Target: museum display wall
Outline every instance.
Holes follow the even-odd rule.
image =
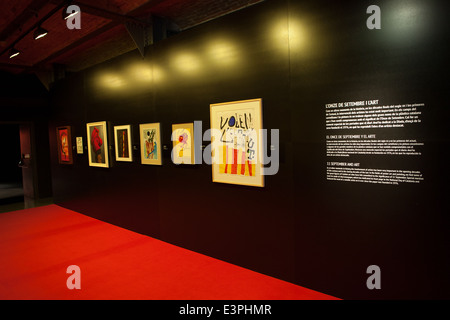
[[[143,59],[137,50],[68,77],[51,89],[52,116],[49,127],[54,199],[57,204],[119,226],[250,269],[345,299],[369,299],[448,298],[449,243],[447,186],[448,176],[446,165],[449,147],[446,98],[450,84],[441,65],[447,59],[445,17],[442,1],[351,1],[347,2],[270,0],[183,32],[149,47]],[[279,154],[279,172],[264,177],[264,187],[259,187],[212,182],[211,166],[205,163],[192,165],[171,163],[171,125],[201,121],[204,131],[210,128],[210,105],[225,102],[262,98],[263,129],[279,129],[279,145],[271,141],[270,152]],[[89,167],[86,123],[107,121],[110,168]],[[139,124],[161,123],[162,165],[141,165]],[[133,162],[115,162],[113,126],[131,125]],[[61,164],[58,160],[56,127],[71,126],[74,164]],[[372,265],[380,266],[382,289],[369,289],[367,268]],[[381,29],[371,29],[377,22],[374,12],[366,13],[370,5],[381,7]],[[76,137],[83,137],[83,155],[76,152]]]

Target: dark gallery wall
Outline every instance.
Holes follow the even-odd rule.
[[[36,191],[36,198],[46,198],[52,195],[49,141],[48,133],[49,105],[49,93],[35,75],[23,74],[11,74],[0,72],[0,122],[2,142],[1,160],[2,168],[2,175],[0,179],[4,181],[13,179],[16,182],[22,182],[22,174],[21,170],[17,165],[20,159],[20,148],[19,125],[25,125],[30,126],[32,143],[32,163],[35,170],[34,188]]]
[[[0,159],[0,183],[4,183],[21,184],[22,180],[21,170],[17,165],[20,158],[20,147],[19,124],[0,124],[0,137],[4,137],[2,145],[2,156]]]
[[[449,277],[446,272],[450,263],[446,248],[449,244],[446,191],[448,143],[445,100],[448,84],[441,66],[446,57],[444,18],[440,1],[400,1],[356,1],[343,4],[327,1],[270,0],[183,32],[151,46],[143,59],[137,50],[67,78],[55,84],[51,91],[51,119],[49,128],[54,198],[58,204],[108,222],[241,266],[345,299],[386,298],[448,298]],[[170,161],[171,124],[202,121],[203,131],[210,127],[209,104],[262,97],[264,129],[280,129],[280,166],[277,175],[265,176],[265,188],[212,183],[211,167],[205,164],[176,166]],[[356,156],[351,160],[369,168],[419,170],[425,179],[419,183],[381,184],[327,180],[328,162],[341,160],[327,156],[326,104],[373,99],[384,105],[423,103],[422,124],[398,129],[359,130],[357,134],[372,134],[385,139],[412,137],[424,142],[420,156]],[[70,124],[74,146],[76,137],[83,137],[86,146],[86,122],[108,121],[111,151],[113,156],[112,127],[130,123],[134,129],[133,146],[139,146],[138,127],[141,123],[161,122],[163,145],[163,166],[140,165],[139,149],[134,151],[132,163],[113,162],[110,169],[88,167],[87,150],[81,155],[74,154],[74,165],[60,165],[57,160],[55,127]],[[381,30],[369,30],[365,24],[370,15],[365,11],[372,3],[381,7]],[[371,265],[380,266],[382,286],[380,290],[368,290],[366,268]],[[336,135],[354,134],[355,130],[335,130]]]
[[[447,54],[444,2],[440,1],[363,1],[347,6],[337,2],[323,7],[320,1],[311,3],[290,1],[290,21],[305,28],[304,43],[290,50],[292,129],[297,131],[293,146],[295,187],[295,193],[302,196],[296,201],[302,213],[296,214],[296,249],[297,281],[326,292],[328,288],[336,289],[337,295],[344,298],[419,298],[448,297],[449,238],[447,230],[449,224],[446,161],[448,157],[448,110],[445,95],[450,84],[442,68]],[[402,183],[394,185],[332,181],[326,180],[326,161],[349,161],[344,158],[326,158],[325,136],[336,134],[373,134],[384,139],[417,139],[425,143],[420,157],[404,156],[359,156],[356,161],[362,167],[386,169],[421,170],[425,179],[419,184]],[[325,130],[325,103],[379,99],[381,105],[424,103],[421,126],[408,125],[400,129],[339,130],[332,132]],[[369,30],[366,26],[366,8],[372,4],[380,5],[382,18],[380,30]],[[381,290],[368,291],[365,281],[368,277],[366,267],[377,264],[381,269]]]

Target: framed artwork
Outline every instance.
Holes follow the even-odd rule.
[[[73,164],[73,158],[71,136],[71,127],[69,126],[62,126],[56,128],[57,136],[58,155],[58,159],[60,164]]]
[[[264,187],[264,180],[262,160],[262,99],[246,100],[215,104],[210,104],[210,111],[212,135],[212,177],[214,182],[244,185],[260,187]]]
[[[133,162],[132,155],[131,132],[131,125],[124,125],[122,126],[114,126],[115,151],[116,161]]]
[[[151,165],[162,165],[161,144],[161,136],[160,123],[150,123],[148,124],[140,124],[139,129],[140,134],[141,154],[141,163]]]
[[[76,137],[77,154],[82,154],[84,153],[83,148],[83,138],[81,137]]]
[[[107,125],[106,121],[101,122],[87,123],[87,135],[88,151],[89,165],[95,167],[99,167],[108,168],[109,166],[108,136]]]
[[[173,163],[178,164],[195,164],[194,131],[194,127],[193,123],[186,123],[182,124],[172,124],[172,139],[173,143],[172,158]]]

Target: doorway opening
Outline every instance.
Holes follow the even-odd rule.
[[[23,183],[22,170],[18,165],[20,158],[21,151],[20,140],[20,128],[19,124],[0,124],[1,149],[0,158],[0,206],[5,210],[18,208],[19,210],[24,204],[24,198]]]
[[[36,127],[34,123],[0,123],[0,147],[1,151],[0,156],[0,213],[24,209],[49,204],[53,202],[51,198],[51,190],[48,148],[48,132]],[[41,151],[39,155],[35,152],[38,146]]]

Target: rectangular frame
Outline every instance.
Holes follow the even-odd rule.
[[[131,129],[131,125],[123,125],[121,126],[114,126],[114,130],[115,152],[115,157],[116,161],[131,162],[133,161],[132,151],[131,134],[132,136]]]
[[[140,143],[141,159],[141,163],[147,165],[162,165],[162,157],[161,132],[160,123],[148,123],[146,124],[140,124],[139,127]]]
[[[243,185],[249,186],[264,187],[264,179],[262,159],[262,99],[253,99],[249,100],[245,100],[214,104],[210,104],[210,110],[212,138],[212,178],[213,182]]]
[[[173,143],[172,158],[173,163],[178,164],[195,164],[195,151],[194,128],[194,123],[183,123],[181,124],[172,124],[172,139]]]
[[[71,126],[61,126],[56,128],[57,140],[58,156],[58,160],[60,164],[73,164],[73,152],[72,147]]]
[[[77,154],[84,154],[83,145],[83,137],[76,137],[76,142]]]
[[[108,134],[107,121],[103,121],[101,122],[86,123],[87,131],[88,157],[89,162],[89,166],[107,168],[109,168],[109,155]],[[95,127],[97,130],[95,133]]]

